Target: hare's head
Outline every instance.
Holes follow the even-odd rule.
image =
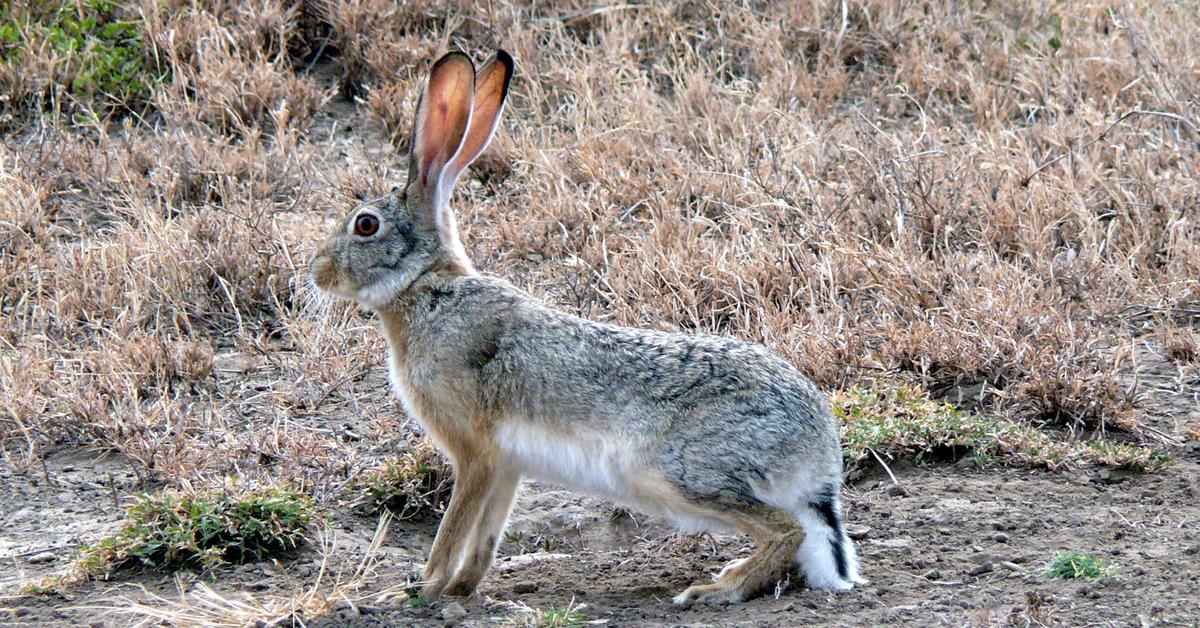
[[[514,67],[512,57],[501,49],[477,74],[468,56],[457,51],[447,54],[434,63],[415,115],[407,184],[390,195],[363,204],[353,210],[316,253],[310,268],[314,282],[324,291],[377,308],[385,306],[428,271],[446,271],[467,274],[474,272],[458,238],[455,217],[447,206],[454,184],[468,165],[485,150],[498,124]]]

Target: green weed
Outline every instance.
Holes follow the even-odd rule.
[[[503,534],[503,541],[519,548],[522,553],[551,552],[562,549],[564,544],[562,538],[558,536],[547,525],[543,524],[539,529],[531,532],[512,530],[506,530]]]
[[[532,608],[519,602],[511,605],[515,607],[516,612],[508,617],[505,623],[512,625],[530,628],[574,628],[587,624],[588,620],[583,611],[585,605],[576,603],[573,599],[570,603],[561,607],[557,606],[542,610]]]
[[[542,611],[538,619],[538,625],[547,628],[565,628],[579,626],[583,625],[586,621],[586,616],[577,610],[567,607],[552,607],[552,608]]]
[[[1049,578],[1062,579],[1083,579],[1096,580],[1112,572],[1114,567],[1103,562],[1094,556],[1077,552],[1058,552],[1053,555],[1045,573]]]
[[[75,567],[83,576],[106,578],[115,570],[137,563],[159,568],[174,569],[188,567],[212,568],[225,563],[258,560],[297,547],[303,542],[306,529],[318,520],[319,515],[311,498],[288,489],[266,489],[242,494],[220,493],[192,494],[181,492],[167,492],[155,495],[143,495],[127,510],[125,524],[114,535],[84,549]]]

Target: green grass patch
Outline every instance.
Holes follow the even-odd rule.
[[[571,627],[582,626],[587,620],[586,616],[577,610],[566,607],[554,607],[542,611],[538,620],[538,625],[547,628],[567,628]]]
[[[421,592],[421,588],[417,586],[406,588],[405,592],[407,597],[409,608],[415,611],[419,611],[429,605],[429,601]]]
[[[385,509],[402,519],[409,519],[422,515],[440,512],[449,498],[453,484],[451,468],[441,455],[424,439],[415,441],[410,449],[376,469],[366,473],[357,481],[357,485],[365,494],[368,501],[377,509]]]
[[[542,610],[534,609],[519,603],[516,604],[516,612],[508,617],[505,623],[512,625],[533,628],[575,628],[589,623],[587,616],[582,612],[585,606],[572,600],[569,604],[561,607],[557,606]]]
[[[1082,442],[1060,440],[1041,430],[1007,420],[988,418],[961,410],[949,403],[932,399],[921,388],[900,384],[891,384],[872,389],[854,388],[833,395],[833,411],[841,421],[845,456],[853,466],[873,457],[871,452],[890,458],[912,458],[919,461],[932,458],[959,458],[970,455],[980,464],[995,461],[1007,464],[1055,469],[1087,464],[1154,472],[1169,463],[1169,457],[1153,448],[1104,441]]]
[[[1113,571],[1114,567],[1105,563],[1094,556],[1077,552],[1057,552],[1053,556],[1046,570],[1047,577],[1057,579],[1080,579],[1097,580]]]
[[[50,71],[49,81],[61,86],[78,99],[109,109],[129,106],[148,97],[152,85],[162,74],[153,70],[147,62],[142,30],[138,21],[126,17],[111,0],[83,0],[79,2],[0,3],[0,63],[11,66],[14,71],[28,72],[32,67]]]
[[[122,567],[137,564],[166,569],[197,567],[209,570],[224,563],[260,560],[297,547],[303,543],[306,530],[320,518],[312,499],[293,490],[273,488],[241,493],[228,492],[195,494],[174,491],[151,495],[142,495],[127,509],[125,523],[114,535],[84,549],[75,567],[82,576],[104,578]]]
[[[69,586],[80,580],[80,578],[61,575],[53,575],[34,581],[24,583],[17,589],[17,595],[28,597],[39,597],[64,596]]]

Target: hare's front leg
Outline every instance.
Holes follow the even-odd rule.
[[[421,594],[428,599],[436,599],[441,593],[458,564],[462,549],[469,542],[469,536],[473,532],[494,482],[494,467],[480,459],[473,460],[466,456],[458,458],[456,465],[456,477],[450,502],[437,531],[423,576],[426,583]]]
[[[495,479],[470,539],[465,545],[461,565],[445,590],[446,595],[459,596],[468,596],[472,594],[492,564],[499,539],[509,515],[515,494],[520,482],[520,474],[514,471],[500,471],[496,475]]]

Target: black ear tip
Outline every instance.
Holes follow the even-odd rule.
[[[502,49],[497,49],[495,52],[496,59],[505,66],[508,71],[508,74],[512,75],[515,64],[513,57],[506,51]]]

